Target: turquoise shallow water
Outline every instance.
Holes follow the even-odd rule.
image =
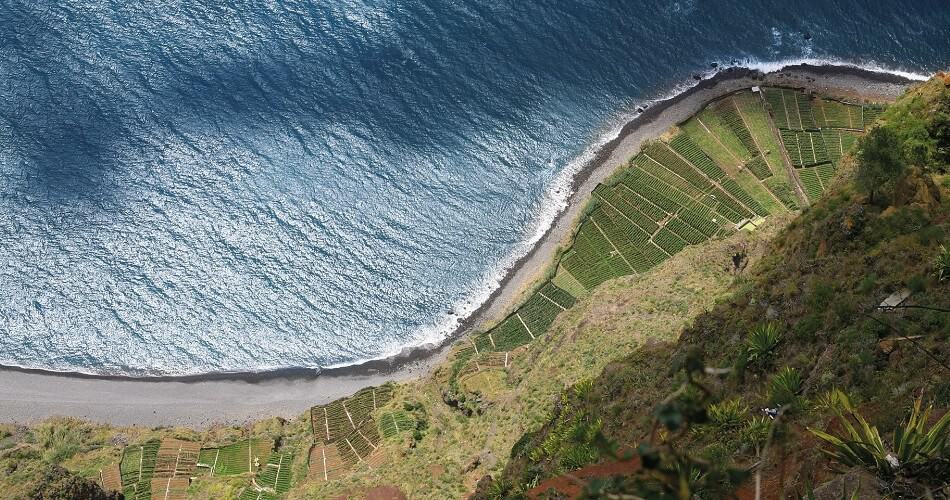
[[[545,228],[565,196],[570,175],[593,145],[610,134],[637,103],[668,94],[712,63],[753,65],[808,57],[924,73],[950,65],[950,7],[944,2],[697,2],[367,2],[322,0],[311,2],[170,2],[159,9],[147,2],[2,2],[0,15],[0,364],[106,374],[167,375],[345,365],[390,354],[406,346],[440,339],[489,295],[503,272]]]

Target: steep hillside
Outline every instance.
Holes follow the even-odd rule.
[[[643,465],[651,465],[648,488],[668,488],[682,471],[687,490],[726,494],[750,485],[745,473],[758,471],[768,493],[820,484],[830,478],[826,460],[817,458],[818,439],[805,428],[834,429],[832,388],[846,392],[851,402],[884,431],[891,431],[919,395],[945,408],[950,397],[945,346],[950,320],[942,310],[908,308],[884,315],[874,307],[891,294],[910,289],[908,304],[948,309],[947,281],[934,273],[934,261],[947,232],[948,94],[945,81],[935,79],[886,109],[881,133],[872,131],[884,106],[847,96],[816,95],[793,88],[765,87],[726,93],[640,151],[593,192],[568,245],[556,254],[544,275],[493,327],[460,340],[446,361],[431,374],[413,382],[370,387],[287,420],[278,418],[209,430],[120,428],[58,418],[34,426],[0,425],[0,483],[11,498],[50,497],[69,488],[82,498],[105,498],[109,491],[130,498],[322,498],[405,495],[412,498],[512,497],[547,492],[642,491]],[[760,331],[761,347],[753,351],[749,332]],[[850,156],[857,143],[874,154]],[[759,410],[775,408],[774,421]],[[708,464],[732,464],[734,471]]]
[[[846,486],[849,494],[861,484],[864,497],[947,495],[950,476],[946,426],[933,431],[937,443],[923,455],[905,457],[891,436],[908,419],[916,400],[936,408],[922,429],[936,422],[950,404],[950,256],[943,245],[950,230],[950,177],[946,176],[950,149],[950,78],[940,76],[908,93],[886,111],[878,128],[859,140],[859,153],[845,157],[827,195],[787,226],[769,246],[764,255],[732,288],[728,298],[695,319],[678,340],[656,341],[607,366],[601,374],[566,391],[552,409],[552,418],[538,431],[526,434],[513,449],[503,476],[483,486],[478,496],[554,496],[619,492],[674,498],[731,496],[752,497],[758,487],[766,497],[806,493],[835,478],[835,473],[851,470]],[[819,453],[819,449],[841,452],[809,429],[825,430],[836,436],[863,418],[883,435],[877,467],[871,451],[861,464]],[[841,494],[841,480],[828,487]],[[600,461],[609,466],[581,468]],[[896,308],[878,307],[886,300]]]

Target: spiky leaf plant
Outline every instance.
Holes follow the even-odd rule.
[[[770,322],[758,326],[750,332],[746,341],[746,356],[750,364],[760,366],[765,365],[774,354],[775,349],[781,341],[782,335],[776,324]]]
[[[784,367],[773,378],[770,384],[770,402],[775,405],[782,406],[788,405],[793,407],[797,406],[799,402],[798,395],[802,386],[802,378],[796,369],[789,367]]]
[[[721,430],[729,430],[738,428],[742,423],[749,411],[749,407],[743,403],[740,397],[710,405],[707,409],[707,414],[710,422],[715,426]]]
[[[761,447],[768,438],[769,432],[773,421],[767,417],[763,416],[755,416],[746,422],[739,432],[739,440],[745,448],[755,450],[757,455]]]
[[[927,429],[927,425],[933,409],[932,404],[922,411],[922,400],[918,397],[908,420],[894,431],[891,448],[884,443],[877,428],[869,424],[861,414],[851,409],[850,405],[838,415],[844,430],[844,435],[836,436],[819,430],[808,428],[812,433],[831,446],[820,450],[842,468],[861,466],[874,470],[880,477],[889,478],[903,471],[912,472],[925,467],[934,462],[947,463],[947,444],[950,433],[950,412],[945,413],[934,425]]]
[[[941,281],[950,280],[950,249],[945,248],[942,244],[940,250],[934,259],[933,265],[934,269],[934,274],[940,282]]]

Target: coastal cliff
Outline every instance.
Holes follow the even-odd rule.
[[[771,75],[751,74],[700,89],[674,107],[658,108],[622,137],[578,185],[579,198],[554,232],[546,259],[527,267],[492,317],[462,338],[421,378],[394,384],[376,378],[374,387],[313,407],[294,419],[274,418],[204,430],[142,426],[118,428],[69,418],[0,427],[0,481],[15,498],[54,496],[43,489],[67,483],[78,498],[106,498],[107,493],[82,481],[43,481],[65,470],[129,497],[152,498],[160,488],[178,498],[318,498],[379,496],[421,498],[603,495],[609,493],[727,496],[804,494],[828,484],[909,494],[947,487],[945,448],[930,462],[913,457],[913,467],[882,472],[859,464],[843,464],[817,450],[835,448],[818,433],[841,434],[841,419],[864,417],[886,437],[903,423],[916,400],[936,406],[925,426],[938,422],[949,404],[946,341],[950,331],[945,235],[949,233],[950,91],[943,75],[913,88],[893,104],[880,95],[894,83],[866,80],[854,88],[821,86],[819,70]],[[900,150],[889,157],[870,145],[870,136]]]

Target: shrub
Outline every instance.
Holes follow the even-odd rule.
[[[860,148],[858,154],[858,167],[855,180],[860,189],[869,194],[869,199],[873,204],[875,193],[902,175],[905,169],[905,162],[903,157],[901,140],[895,132],[889,127],[882,126],[872,129],[860,142]]]
[[[780,343],[782,335],[775,323],[767,323],[758,326],[750,333],[746,341],[747,360],[751,364],[760,366],[765,365],[772,356],[776,347]]]
[[[738,428],[742,423],[749,411],[748,406],[744,405],[740,398],[737,398],[710,405],[707,410],[708,417],[711,423],[721,430],[730,430]]]
[[[599,452],[589,444],[579,444],[568,449],[564,454],[561,460],[562,467],[566,470],[575,470],[594,462],[599,458]]]
[[[593,389],[593,379],[588,379],[576,383],[573,389],[576,396],[580,399],[584,399],[590,394]]]
[[[43,448],[43,459],[50,463],[58,463],[71,457],[80,451],[84,437],[88,432],[81,422],[70,418],[56,419],[45,422],[37,426],[33,432],[37,442]]]
[[[797,408],[799,402],[797,394],[801,390],[802,380],[798,371],[790,367],[785,367],[777,374],[773,378],[770,385],[770,402],[775,405],[779,406],[790,405]]]
[[[907,286],[912,292],[917,293],[923,292],[926,288],[926,281],[925,277],[918,275],[914,275],[909,278],[907,282]]]
[[[850,411],[851,408],[849,399],[847,395],[836,387],[823,393],[817,397],[812,408],[819,410],[830,411],[838,415],[843,411]]]
[[[886,446],[877,428],[869,424],[865,418],[846,404],[846,410],[838,415],[845,432],[844,436],[835,436],[819,430],[808,430],[831,446],[820,451],[842,468],[861,466],[872,470],[885,479],[905,472],[912,475],[920,471],[925,471],[923,479],[936,479],[950,472],[947,453],[947,442],[950,435],[950,412],[945,413],[929,430],[925,428],[932,412],[933,405],[921,412],[922,401],[918,397],[908,421],[894,430],[891,450]],[[944,468],[943,473],[935,473],[933,466]]]
[[[857,291],[861,293],[867,293],[873,290],[876,284],[878,279],[877,275],[873,273],[869,273],[862,278],[857,287]]]
[[[739,432],[739,440],[743,447],[749,449],[753,449],[757,455],[761,447],[768,438],[769,431],[771,427],[772,420],[764,416],[756,416],[746,422],[746,423]]]

